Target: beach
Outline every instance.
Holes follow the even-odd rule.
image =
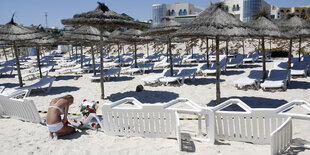
[[[229,141],[220,141],[213,144],[206,142],[201,142],[193,141],[184,152],[178,151],[178,145],[175,139],[109,136],[103,132],[92,130],[85,130],[66,137],[55,140],[49,139],[48,132],[44,122],[46,114],[40,114],[43,124],[36,124],[8,118],[0,118],[0,154],[103,154],[185,154],[189,153],[200,154],[269,154],[270,150],[270,145],[260,145],[241,142]],[[180,86],[176,83],[165,86],[152,86],[144,85],[140,78],[161,73],[162,69],[155,69],[154,72],[148,72],[144,75],[138,74],[133,75],[123,74],[118,78],[113,78],[109,81],[104,83],[105,93],[105,100],[100,100],[100,82],[92,82],[89,78],[93,73],[77,74],[59,74],[50,71],[49,76],[56,76],[50,93],[39,90],[34,90],[29,98],[33,100],[38,110],[46,112],[51,99],[69,94],[74,95],[74,104],[70,106],[69,113],[79,113],[79,106],[84,99],[91,101],[99,101],[99,109],[96,114],[102,115],[101,106],[128,97],[133,97],[145,104],[160,104],[168,102],[178,98],[187,98],[203,107],[214,106],[216,97],[215,84],[215,75],[204,76],[198,75],[194,81],[186,79],[184,85]],[[248,75],[251,70],[261,70],[262,63],[260,61],[255,63],[248,63],[236,69],[235,68],[229,69],[221,75],[221,102],[234,98],[238,98],[247,104],[252,108],[275,108],[293,100],[303,100],[310,102],[308,94],[310,94],[310,78],[306,77],[292,78],[287,90],[285,91],[266,92],[261,89],[257,90],[252,89],[244,90],[239,90],[234,86],[233,81]],[[310,127],[306,121],[301,121],[293,120],[293,139],[298,138],[309,141],[310,137],[308,133]],[[0,84],[10,88],[18,87],[18,80],[11,75],[6,75],[1,77]],[[278,61],[283,62],[287,61],[287,58],[274,58],[267,61],[267,70],[273,68],[273,64]],[[293,147],[289,152],[298,152],[298,154],[310,154],[309,149],[298,149]],[[184,64],[181,66],[176,66],[175,69],[180,69],[194,67],[196,64]],[[136,86],[143,85],[144,89],[142,92],[136,92]],[[25,81],[25,85],[30,85],[37,80]],[[182,124],[186,128],[189,124],[185,119]],[[59,69],[56,65],[54,69]],[[12,73],[16,75],[16,70]],[[77,80],[73,79],[78,76]]]

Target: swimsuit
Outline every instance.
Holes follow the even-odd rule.
[[[52,124],[48,125],[50,124],[47,124],[47,129],[48,127],[49,132],[56,132],[61,129],[64,125],[63,122],[57,122],[59,123]],[[57,106],[50,106],[47,108],[54,108],[58,109],[61,113],[61,114],[65,114],[64,113],[63,109],[62,109]]]

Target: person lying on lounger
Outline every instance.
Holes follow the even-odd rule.
[[[50,104],[48,108],[48,112],[47,114],[46,121],[47,127],[49,131],[50,137],[53,138],[55,137],[57,139],[59,135],[60,136],[68,135],[75,132],[75,128],[68,126],[67,125],[67,119],[69,107],[72,103],[73,104],[74,99],[73,96],[69,95],[67,95],[65,96],[53,99]],[[64,114],[63,120],[61,120],[61,114]]]

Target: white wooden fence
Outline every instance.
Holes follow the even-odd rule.
[[[270,145],[271,155],[275,155],[280,154],[286,150],[290,145],[292,141],[292,120],[290,116],[281,126],[271,133]]]
[[[10,98],[6,96],[0,95],[0,106],[2,110],[2,114],[0,113],[2,115],[3,115],[18,119],[35,123],[40,123],[41,121],[38,111],[32,100],[25,98],[27,99],[16,99]]]
[[[238,99],[231,99],[217,106],[213,109],[215,113],[215,120],[214,124],[215,128],[215,136],[217,140],[231,140],[236,141],[251,142],[257,144],[270,144],[270,133],[279,127],[289,116],[282,116],[275,113],[275,110],[267,109],[253,109],[246,105],[245,103]],[[233,104],[235,104],[242,108],[244,111],[237,112],[235,111],[223,111],[224,108],[228,107]]]

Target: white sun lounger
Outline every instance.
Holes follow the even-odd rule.
[[[169,83],[177,81],[178,82],[180,86],[184,84],[185,78],[185,77],[189,77],[190,79],[192,76],[192,81],[196,80],[195,79],[195,77],[197,69],[196,68],[192,68],[190,69],[182,69],[179,74],[178,74],[175,76],[166,77],[162,78],[159,79],[160,82],[165,84],[166,86]]]
[[[16,99],[5,96],[0,94],[0,115],[5,116],[9,116],[9,117],[25,121],[28,121],[34,123],[41,123],[41,119],[37,109],[35,105],[32,100],[28,99]]]
[[[106,81],[109,81],[111,77],[112,76],[116,77],[120,77],[121,68],[109,68],[111,69],[106,69],[108,70],[104,71],[104,80]],[[100,80],[101,76],[101,74],[96,74],[98,75],[88,77],[93,81],[96,80]],[[107,76],[107,79],[105,79],[106,78]]]
[[[291,70],[291,75],[294,76],[303,76],[307,77],[308,70],[309,66],[309,62],[295,62]]]
[[[257,53],[253,53],[255,54],[251,54],[246,57],[248,58],[245,58],[244,57],[243,62],[252,62],[253,63],[259,59],[259,54]]]
[[[216,62],[214,62],[211,67],[207,69],[202,71],[202,73],[206,75],[211,74],[216,74]],[[220,69],[221,73],[222,71],[226,71],[226,64],[227,66],[226,58],[223,58],[220,62]]]
[[[227,63],[227,68],[238,68],[243,62],[243,55],[237,55],[236,57],[230,60],[231,61]]]
[[[47,91],[45,92],[50,92],[50,91],[52,87],[53,81],[57,78],[53,77],[49,77],[51,78],[42,78],[37,82],[31,85],[17,88],[14,90],[28,90],[27,94],[25,95],[26,97],[30,95],[31,91],[35,89],[42,89],[42,87],[48,84]]]
[[[167,62],[167,57],[166,57],[161,60],[162,61],[156,62],[154,64],[154,68],[164,68],[170,66],[170,63]]]
[[[162,78],[170,76],[171,72],[170,74],[170,69],[164,69],[162,73],[156,74],[154,75],[141,78],[141,81],[145,82],[143,83],[146,84],[153,84],[159,82],[159,79]],[[176,69],[173,70],[174,74],[177,74],[178,72],[178,70],[174,70]]]
[[[5,66],[7,67],[2,67],[4,68],[0,67],[0,76],[5,73],[10,72],[10,76],[11,75],[14,69],[14,67],[13,67]]]
[[[40,76],[40,72],[38,71],[31,73],[22,74],[22,78],[25,80],[29,80],[37,78]],[[42,66],[41,71],[43,77],[47,77],[49,72],[51,68],[52,67],[43,67]]]
[[[278,70],[272,69],[270,72],[269,77],[262,83],[260,85],[262,88],[264,90],[272,88],[281,88],[285,91],[287,88],[287,86],[290,82],[290,76],[291,71],[289,70]]]
[[[263,71],[261,70],[251,70],[248,76],[246,77],[241,78],[237,80],[236,80],[233,82],[236,87],[241,89],[242,88],[246,87],[247,86],[254,86],[254,88],[258,90],[260,86],[260,81],[262,80],[263,76]],[[266,74],[268,74],[268,71],[266,71]]]

